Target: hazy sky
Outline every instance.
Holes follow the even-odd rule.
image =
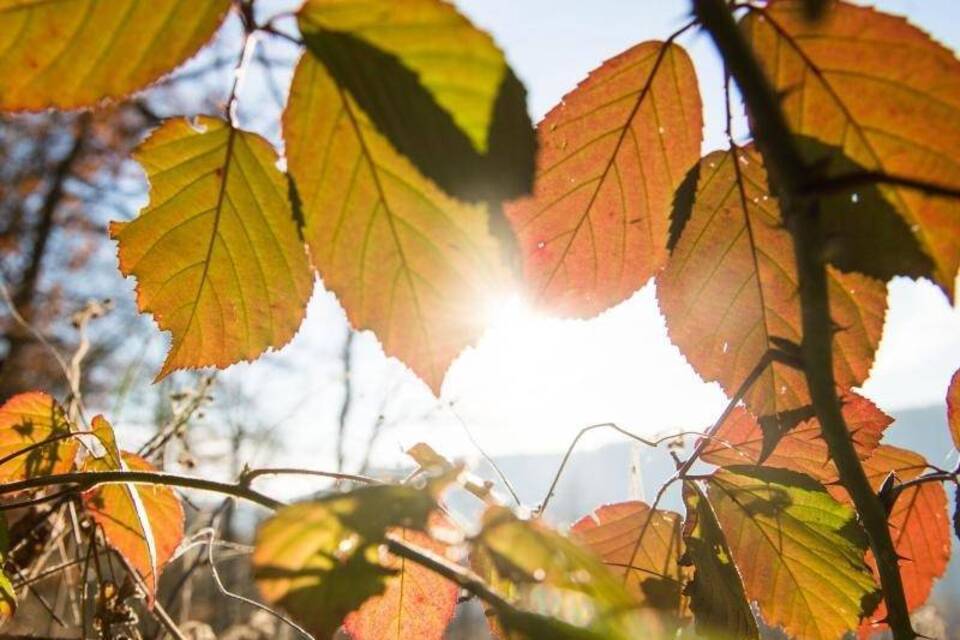
[[[453,413],[444,406],[450,402],[485,448],[494,453],[561,451],[582,426],[610,420],[639,433],[651,434],[673,429],[702,429],[716,417],[726,400],[717,386],[703,383],[669,341],[650,284],[627,301],[589,321],[563,321],[536,316],[518,300],[506,300],[491,316],[493,326],[477,347],[469,350],[451,367],[440,402],[398,362],[385,359],[371,333],[363,334],[354,344],[357,363],[354,380],[360,406],[349,418],[355,452],[360,449],[378,412],[401,427],[391,429],[376,449],[379,461],[399,460],[401,449],[424,439],[450,455],[473,455],[475,451]],[[455,4],[495,37],[528,90],[530,111],[536,121],[592,69],[636,42],[665,37],[686,21],[690,5],[684,0],[458,0]],[[282,462],[316,467],[331,465],[330,445],[343,391],[339,366],[345,328],[342,312],[332,295],[317,289],[304,328],[289,347],[259,363],[234,367],[225,376],[258,396],[268,419],[284,425],[288,446]],[[887,409],[941,403],[949,377],[960,364],[960,315],[931,284],[894,281],[882,345],[865,393]],[[706,109],[704,152],[725,146],[722,131],[722,86],[719,66],[708,39],[695,34],[680,40],[695,59]],[[903,14],[955,50],[960,46],[960,0],[892,0],[876,3],[888,11]],[[586,443],[587,447],[610,440],[599,434]],[[392,390],[389,401],[382,403],[384,389]]]

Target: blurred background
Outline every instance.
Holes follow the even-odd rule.
[[[280,351],[221,372],[179,373],[159,383],[153,383],[169,341],[148,318],[136,314],[132,281],[121,279],[106,227],[110,220],[130,220],[146,201],[146,182],[129,152],[162,119],[176,114],[221,113],[241,41],[239,21],[230,19],[215,43],[157,86],[122,103],[91,113],[0,117],[0,271],[7,298],[31,327],[60,352],[74,354],[82,339],[74,315],[96,300],[106,312],[85,328],[89,349],[83,361],[85,398],[91,414],[102,412],[114,423],[125,447],[136,450],[158,432],[174,434],[159,452],[168,470],[201,472],[204,476],[231,479],[245,466],[305,467],[355,473],[402,473],[410,464],[402,451],[423,440],[451,459],[464,460],[508,497],[510,491],[485,458],[494,458],[525,506],[540,504],[566,449],[584,426],[610,422],[646,438],[706,428],[721,412],[726,399],[717,385],[703,383],[668,339],[651,283],[620,305],[589,321],[563,321],[540,316],[511,291],[479,313],[487,319],[489,332],[452,365],[439,399],[399,362],[385,357],[373,334],[352,332],[335,297],[318,284],[298,337]],[[690,18],[687,0],[457,0],[453,3],[497,40],[527,89],[530,112],[536,122],[592,69],[637,41],[665,38]],[[886,440],[921,451],[933,464],[948,468],[957,461],[946,430],[944,396],[950,376],[960,365],[960,314],[932,284],[901,279],[890,284],[890,306],[875,367],[862,392],[897,419]],[[598,428],[582,438],[546,515],[562,526],[606,502],[650,496],[674,468],[667,449],[639,448],[615,433]],[[261,39],[240,95],[240,123],[282,147],[279,122],[298,49],[280,38]],[[26,389],[64,393],[64,378],[46,346],[0,303],[0,400]],[[724,146],[722,69],[708,39],[692,32],[680,40],[695,59],[705,106],[704,153]],[[180,588],[169,605],[181,620],[205,619],[218,631],[274,634],[273,623],[237,602],[213,605]],[[907,17],[954,51],[960,49],[960,3],[955,0],[885,0],[869,4]],[[960,561],[957,555],[922,616],[932,637],[960,639]],[[248,540],[259,512],[197,496],[188,511],[195,522],[215,520],[227,539]],[[289,500],[329,487],[329,481],[286,477],[260,480],[264,492]],[[264,19],[295,11],[296,0],[257,0],[258,14]],[[166,580],[176,587],[192,562],[203,563],[188,555]],[[249,581],[225,559],[222,573],[240,588]],[[467,516],[475,506],[459,500],[453,505]],[[275,24],[293,32],[291,18],[281,16]],[[736,132],[744,138],[744,117],[738,112]],[[458,627],[450,637],[468,637],[466,627]],[[669,496],[666,507],[679,508],[678,496]]]

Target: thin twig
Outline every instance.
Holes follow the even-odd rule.
[[[259,468],[245,471],[240,474],[239,484],[242,486],[249,486],[253,480],[259,477],[269,475],[294,475],[315,476],[333,479],[339,481],[347,481],[365,484],[383,484],[380,480],[364,475],[317,470],[298,468]]]
[[[509,479],[492,457],[486,451],[480,444],[473,434],[464,420],[454,408],[452,402],[450,408],[451,412],[457,419],[468,438],[473,445],[498,476],[515,502],[517,506],[522,506],[522,502],[517,492]]]
[[[217,569],[213,553],[213,535],[211,532],[210,544],[208,544],[208,561],[212,576],[219,590],[226,596],[265,612],[297,631],[308,639],[313,640],[313,636],[306,630],[291,619],[279,612],[264,604],[231,591],[223,583]]]

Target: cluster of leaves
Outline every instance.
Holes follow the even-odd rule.
[[[5,485],[5,493],[35,493],[44,487],[35,481],[56,480],[76,483],[82,489],[84,475],[99,472],[157,471],[150,463],[134,453],[118,449],[112,426],[100,415],[93,419],[89,430],[79,429],[68,417],[64,409],[51,397],[39,391],[16,395],[0,407],[0,484]],[[184,510],[180,499],[170,487],[153,484],[107,484],[82,491],[80,505],[85,528],[94,525],[94,536],[100,536],[105,544],[117,552],[134,573],[149,603],[155,598],[161,570],[172,557],[184,537]],[[4,589],[9,607],[4,619],[14,612],[16,605],[15,591]],[[74,491],[46,497],[68,500]]]
[[[113,225],[122,273],[136,277],[138,302],[173,339],[161,376],[183,367],[226,366],[288,343],[301,322],[316,272],[341,301],[354,328],[370,330],[438,394],[448,364],[483,331],[478,308],[513,275],[506,265],[517,257],[524,287],[539,305],[562,316],[588,318],[624,300],[654,277],[670,336],[704,379],[720,383],[734,403],[679,469],[686,515],[637,502],[603,507],[574,526],[571,539],[490,501],[477,533],[464,537],[443,513],[439,486],[460,476],[447,462],[428,486],[373,486],[283,508],[259,530],[253,564],[262,593],[318,636],[328,637],[342,625],[357,638],[441,636],[463,587],[488,602],[496,634],[505,637],[673,637],[679,628],[710,637],[758,637],[753,601],[765,621],[797,637],[824,640],[877,629],[884,619],[874,560],[817,419],[801,355],[804,342],[798,259],[780,200],[757,147],[735,142],[701,157],[702,108],[694,65],[675,38],[638,44],[596,69],[533,129],[526,117],[524,92],[493,41],[442,0],[307,0],[296,16],[302,40],[255,22],[251,2],[236,3],[249,36],[261,31],[303,44],[283,119],[286,173],[265,138],[239,128],[228,107],[227,116],[165,121],[134,153],[150,181],[150,202],[134,221]],[[960,63],[953,54],[904,20],[838,0],[823,3],[821,20],[810,21],[807,1],[777,0],[744,6],[739,31],[751,45],[811,171],[810,193],[822,206],[836,388],[855,453],[886,506],[909,609],[922,605],[949,557],[945,472],[928,477],[929,464],[916,454],[879,443],[890,419],[853,390],[867,379],[882,332],[888,279],[900,275],[932,278],[951,298],[960,258],[956,195],[960,190]],[[78,108],[139,90],[186,59],[208,40],[231,8],[229,0],[203,3],[77,0],[67,6],[1,0],[0,109]],[[101,489],[85,503],[110,540],[150,585],[176,542],[157,539],[151,519],[171,517],[176,499],[120,484]],[[92,429],[106,453],[82,457],[87,471],[139,469],[143,462],[120,453],[104,420]],[[8,480],[74,469],[77,443],[67,438],[51,454]],[[960,445],[959,384],[950,392],[951,424]],[[718,467],[707,474],[688,473],[698,459]],[[132,535],[109,533],[118,522]]]

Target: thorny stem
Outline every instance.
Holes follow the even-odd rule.
[[[832,339],[833,331],[830,314],[818,200],[806,190],[810,169],[802,159],[777,98],[750,46],[741,32],[724,0],[694,0],[694,11],[705,31],[710,35],[737,84],[752,115],[752,129],[758,146],[765,159],[772,184],[777,192],[787,226],[793,238],[797,264],[802,320],[804,373],[809,387],[813,406],[831,455],[838,469],[841,481],[851,495],[862,523],[869,536],[887,606],[889,624],[896,640],[911,640],[916,637],[911,625],[898,564],[898,557],[890,535],[885,508],[871,486],[853,446],[842,414],[833,373]]]

